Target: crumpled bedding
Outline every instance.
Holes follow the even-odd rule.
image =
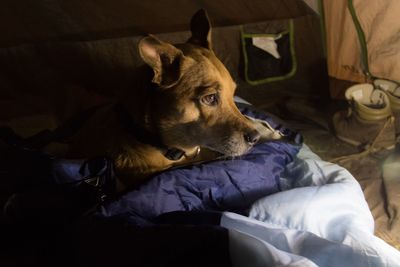
[[[230,229],[230,245],[232,261],[234,266],[323,266],[350,266],[354,267],[377,266],[400,266],[400,252],[395,249],[374,235],[374,220],[369,209],[360,186],[353,176],[345,169],[335,164],[323,161],[304,144],[296,159],[288,165],[281,179],[287,190],[262,198],[251,206],[249,218],[233,213],[224,213],[221,222],[222,226]]]
[[[302,139],[300,134],[282,125],[271,115],[259,111],[248,105],[238,104],[241,112],[252,118],[267,121],[273,129],[279,127],[279,131],[292,138],[291,142],[284,140],[277,140],[259,143],[244,155],[231,159],[219,160],[168,170],[156,175],[150,180],[138,188],[131,190],[117,198],[103,204],[95,215],[99,218],[122,218],[133,225],[145,225],[151,223],[153,219],[162,214],[175,211],[232,211],[243,212],[255,201],[261,197],[281,191],[279,178],[288,163],[294,159],[300,148]]]
[[[304,144],[295,158],[280,174],[280,184],[282,191],[263,197],[252,204],[247,217],[231,212],[223,212],[218,226],[229,229],[229,253],[233,266],[322,266],[327,267],[332,266],[400,266],[400,252],[395,249],[374,235],[374,220],[366,202],[360,185],[347,170],[335,164],[323,161]],[[42,233],[35,229],[36,225],[25,226],[31,232]],[[15,238],[14,234],[21,230],[18,224],[8,240]],[[245,176],[244,183],[252,176],[251,172]],[[136,215],[134,211],[128,209],[130,215]],[[122,201],[122,208],[128,208]],[[126,240],[131,241],[127,235]],[[167,209],[161,212],[171,211]]]

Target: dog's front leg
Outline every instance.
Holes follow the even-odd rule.
[[[167,169],[173,166],[173,162],[165,158],[163,154],[156,148],[146,145],[140,144],[135,142],[128,146],[127,142],[112,154],[116,176],[120,184],[120,191],[124,189],[138,186],[148,179],[154,174]]]

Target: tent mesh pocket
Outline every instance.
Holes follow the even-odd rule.
[[[244,59],[244,75],[247,82],[254,85],[285,79],[289,78],[295,74],[296,70],[296,63],[293,45],[293,34],[291,30],[277,34],[254,34],[242,33],[242,44]]]

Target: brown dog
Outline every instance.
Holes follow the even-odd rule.
[[[252,121],[242,115],[236,106],[233,99],[236,85],[227,70],[214,54],[211,45],[211,30],[209,21],[204,10],[199,10],[191,20],[191,38],[184,44],[172,45],[161,41],[153,36],[144,37],[139,43],[139,52],[146,65],[138,70],[137,87],[125,93],[117,106],[102,108],[86,125],[75,141],[75,152],[79,150],[81,156],[92,156],[106,153],[112,156],[118,177],[124,186],[132,186],[157,172],[179,165],[194,161],[207,159],[211,155],[202,153],[208,149],[227,156],[239,156],[246,152],[259,140],[260,136]],[[203,152],[198,155],[201,146]]]

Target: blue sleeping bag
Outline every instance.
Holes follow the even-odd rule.
[[[290,137],[291,141],[273,141],[257,144],[246,154],[240,157],[226,160],[221,160],[169,170],[157,175],[137,189],[128,192],[116,199],[103,203],[94,215],[99,218],[117,218],[125,220],[132,224],[143,225],[150,223],[158,216],[165,213],[175,211],[229,211],[242,212],[258,198],[280,191],[279,178],[286,165],[291,162],[298,152],[301,145],[301,136],[296,132],[282,126],[278,121],[268,114],[258,111],[249,105],[239,105],[241,112],[248,116],[267,121],[273,128],[278,129],[285,135]]]

